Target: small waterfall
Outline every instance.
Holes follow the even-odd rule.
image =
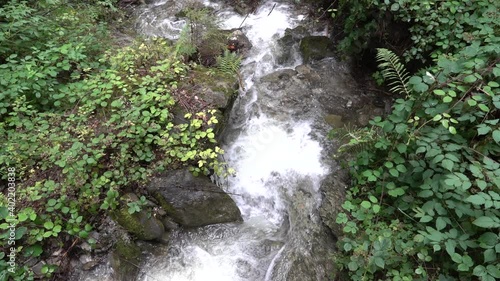
[[[172,233],[169,245],[158,247],[155,253],[150,255],[141,269],[138,280],[149,281],[276,281],[287,280],[287,273],[304,257],[313,257],[319,240],[318,233],[325,233],[317,211],[321,202],[320,183],[331,169],[323,163],[323,149],[317,139],[326,137],[313,130],[312,120],[298,120],[282,117],[269,111],[269,107],[262,95],[273,95],[258,86],[260,78],[285,67],[276,63],[277,41],[287,29],[297,27],[305,17],[297,12],[293,6],[282,2],[264,1],[255,12],[245,18],[219,2],[203,1],[204,5],[214,8],[226,29],[241,27],[253,46],[241,69],[245,89],[235,103],[222,143],[226,152],[225,158],[237,172],[236,176],[228,179],[224,189],[231,194],[241,211],[244,219],[242,223],[214,225],[195,229],[187,229]],[[137,30],[147,36],[159,36],[177,39],[185,21],[168,12],[178,4],[172,1],[159,0],[146,6],[139,8]],[[320,280],[314,276],[297,276],[294,280]],[[296,61],[287,68],[301,64],[300,56],[295,54]],[[302,262],[301,267],[315,267],[309,262]],[[272,108],[279,113],[283,108]],[[324,243],[324,248],[332,247]]]

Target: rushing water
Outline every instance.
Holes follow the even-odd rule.
[[[311,124],[309,120],[275,119],[275,115],[263,110],[262,89],[257,87],[259,78],[283,67],[276,64],[277,40],[283,35],[286,28],[294,28],[305,18],[284,2],[264,1],[255,12],[245,19],[227,7],[215,2],[204,1],[204,4],[215,9],[225,28],[238,28],[243,22],[242,29],[253,45],[248,58],[244,61],[241,71],[244,78],[244,88],[234,106],[229,124],[223,139],[226,160],[237,172],[236,176],[228,179],[223,189],[229,192],[241,210],[244,223],[214,225],[196,229],[173,232],[169,246],[161,247],[148,258],[139,275],[142,281],[164,280],[169,281],[234,281],[287,280],[287,273],[300,256],[309,257],[314,255],[311,242],[313,234],[324,230],[313,229],[322,224],[316,212],[321,198],[319,192],[320,182],[328,172],[328,167],[322,163],[322,148],[318,142],[311,138]],[[177,39],[185,21],[165,12],[169,8],[174,9],[175,3],[161,0],[142,8],[138,18],[138,30],[144,34]],[[296,280],[319,280],[313,276],[299,276]],[[296,65],[301,63],[299,56],[295,53]]]
[[[203,3],[216,9],[225,29],[236,28],[243,24],[243,30],[254,45],[249,56],[243,63],[242,72],[246,91],[242,91],[240,99],[236,102],[225,140],[226,159],[237,172],[236,176],[228,180],[225,190],[231,193],[242,213],[245,222],[238,224],[216,225],[199,229],[174,233],[170,245],[149,259],[141,271],[143,280],[202,281],[231,281],[279,280],[283,270],[288,270],[283,258],[287,251],[309,252],[307,230],[300,227],[301,215],[290,209],[299,210],[309,219],[320,203],[319,182],[329,170],[320,162],[322,149],[317,141],[310,138],[311,127],[308,122],[291,120],[274,120],[261,111],[259,94],[253,85],[259,78],[280,68],[275,62],[276,42],[284,33],[285,29],[295,27],[303,17],[297,14],[292,7],[283,3],[266,2],[245,19],[231,10],[216,3],[206,1]],[[144,11],[140,26],[145,34],[177,37],[183,22],[173,18],[162,18],[157,14],[152,13],[154,6]],[[308,195],[297,198],[296,193],[300,190]],[[163,2],[158,1],[156,8]]]

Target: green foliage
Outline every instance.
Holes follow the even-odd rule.
[[[236,75],[239,73],[239,69],[241,65],[241,56],[228,50],[225,50],[223,56],[218,56],[217,59],[217,67],[224,73],[232,75]]]
[[[0,19],[6,23],[0,25],[0,90],[2,94],[0,101],[0,121],[4,118],[17,98],[24,96],[29,103],[39,109],[46,110],[65,110],[65,99],[69,98],[64,84],[71,81],[76,81],[87,75],[90,71],[101,67],[99,59],[106,44],[108,34],[104,23],[100,22],[95,8],[85,3],[72,3],[64,1],[39,1],[35,4],[29,5],[27,1],[10,1],[0,8]]]
[[[476,42],[484,43],[494,46],[500,43],[495,31],[500,23],[499,8],[499,2],[494,0],[437,1],[425,0],[365,0],[347,1],[339,1],[339,8],[335,17],[344,21],[343,25],[345,37],[339,45],[340,49],[348,53],[358,53],[364,49],[369,42],[368,38],[375,36],[382,42],[388,41],[395,36],[387,27],[391,20],[398,21],[400,26],[405,23],[410,25],[409,31],[413,45],[403,54],[407,61],[411,59],[425,60],[428,54],[432,52],[432,58],[458,50]]]
[[[394,93],[401,93],[408,97],[410,94],[408,87],[409,74],[406,71],[404,65],[400,61],[398,56],[391,51],[386,49],[379,49],[376,57],[379,62],[379,67],[380,65],[382,75],[385,80],[389,82],[387,86],[391,86],[390,91]]]
[[[7,198],[0,196],[0,247],[7,249],[10,222],[16,224],[17,269],[15,273],[8,272],[7,255],[1,255],[0,271],[7,274],[0,278],[19,280],[33,280],[33,273],[24,262],[29,259],[46,257],[51,254],[45,252],[48,248],[59,247],[70,238],[85,240],[91,245],[96,242],[88,235],[93,229],[94,217],[119,207],[121,195],[125,189],[135,188],[139,193],[152,175],[167,169],[189,167],[194,174],[208,174],[214,172],[223,176],[232,171],[217,158],[225,152],[216,145],[214,128],[218,122],[216,110],[186,114],[184,123],[173,123],[172,111],[178,97],[178,83],[187,76],[191,69],[165,40],[155,39],[138,41],[129,46],[107,51],[108,45],[101,36],[107,34],[104,24],[97,23],[98,13],[88,7],[88,3],[101,4],[107,7],[114,1],[86,1],[82,3],[45,1],[29,6],[23,1],[12,1],[0,8],[2,17],[8,17],[10,25],[0,25],[0,87],[3,93],[0,99],[0,134],[3,138],[0,153],[0,174],[5,182],[10,168],[16,171],[16,211],[14,217],[5,216]],[[142,196],[139,201],[125,203],[129,213],[136,213],[147,203]],[[57,266],[48,264],[41,269],[47,279],[57,271]]]
[[[196,4],[190,4],[185,10],[187,20],[188,24],[183,30],[181,34],[181,40],[179,40],[176,51],[189,56],[197,52],[198,60],[205,65],[213,65],[215,62],[215,58],[221,54],[226,48],[227,41],[226,34],[220,28],[220,20],[215,16],[213,12],[204,7],[200,7]]]
[[[499,50],[486,45],[474,43],[451,55],[438,55],[435,66],[411,77],[401,79],[404,68],[392,54],[385,50],[379,50],[380,67],[385,79],[392,84],[394,91],[405,94],[406,98],[396,100],[391,114],[385,118],[377,117],[370,122],[372,127],[361,129],[350,142],[341,147],[340,152],[360,143],[367,143],[369,147],[356,155],[356,159],[349,163],[354,183],[342,206],[345,212],[338,215],[337,222],[343,226],[344,235],[339,242],[339,248],[343,251],[335,258],[339,266],[347,271],[353,280],[495,280],[500,278],[500,268],[498,262],[500,251],[500,167],[498,161],[500,153],[499,125],[500,85],[496,82],[500,75]]]

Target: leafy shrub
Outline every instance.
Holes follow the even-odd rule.
[[[367,47],[368,42],[367,37],[376,36],[384,42],[393,36],[387,28],[388,23],[393,19],[402,23],[406,23],[410,25],[409,31],[413,45],[403,53],[407,61],[412,59],[425,60],[431,52],[433,58],[463,48],[474,42],[485,42],[492,45],[499,44],[499,38],[495,33],[495,26],[498,26],[500,20],[499,11],[499,1],[491,0],[440,1],[422,0],[365,0],[347,1],[339,1],[335,18],[342,19],[345,37],[339,44],[340,49],[347,53],[358,53]]]
[[[56,45],[38,53],[32,52],[30,58],[11,55],[7,57],[3,72],[18,75],[24,71],[47,71],[46,75],[22,77],[26,80],[1,77],[4,88],[15,89],[3,98],[4,112],[0,124],[0,135],[4,136],[0,153],[0,174],[5,182],[9,169],[15,169],[18,180],[16,193],[17,207],[15,217],[8,216],[5,197],[0,197],[0,227],[1,231],[0,248],[8,248],[8,229],[10,223],[16,223],[16,248],[18,261],[15,275],[7,271],[7,255],[1,255],[0,266],[4,279],[26,280],[33,279],[33,273],[23,262],[30,258],[44,257],[51,247],[62,247],[67,238],[87,240],[91,245],[95,242],[89,235],[96,217],[111,209],[115,209],[124,190],[133,188],[139,193],[151,176],[168,168],[190,167],[194,174],[229,173],[226,165],[216,160],[224,151],[215,145],[214,125],[218,123],[215,110],[185,114],[186,123],[174,124],[171,110],[175,105],[178,84],[191,70],[164,40],[156,39],[136,42],[130,46],[102,53],[98,61],[76,51],[81,44],[82,36],[72,44]],[[62,79],[60,71],[66,71],[64,61],[71,55],[73,59],[67,62],[74,78]],[[47,278],[57,273],[57,266],[48,264],[41,270]],[[41,96],[37,97],[35,88],[26,86],[34,81],[46,81],[40,86]],[[130,213],[137,212],[142,203],[128,205]],[[47,64],[41,61],[49,56]],[[62,63],[59,70],[57,63]]]
[[[500,107],[500,86],[496,81],[500,75],[499,52],[495,49],[474,44],[452,56],[439,56],[436,66],[422,74],[415,75],[408,79],[399,79],[406,75],[393,54],[387,50],[379,50],[380,65],[385,78],[392,81],[396,93],[404,94],[410,88],[410,96],[396,100],[391,114],[385,119],[378,117],[370,122],[373,127],[362,129],[341,151],[358,144],[369,145],[350,162],[354,185],[349,191],[347,200],[342,206],[346,210],[337,217],[337,222],[343,225],[344,236],[339,242],[342,252],[336,259],[340,266],[348,271],[353,280],[469,280],[476,278],[483,280],[495,280],[500,278],[498,259],[500,252],[500,166],[498,162],[500,151],[499,111]]]
[[[0,8],[1,21],[9,23],[0,25],[0,90],[2,94],[0,101],[0,120],[2,120],[11,109],[10,105],[19,97],[25,96],[27,102],[41,110],[65,110],[65,104],[63,100],[68,96],[64,84],[81,79],[92,70],[102,67],[99,61],[103,49],[105,49],[108,35],[106,25],[98,20],[98,13],[91,5],[83,3],[59,3],[59,1],[38,1],[29,4],[25,1],[10,1]]]

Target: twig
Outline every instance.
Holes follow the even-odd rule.
[[[268,15],[269,17],[270,15],[273,11],[276,6],[276,3],[275,3],[272,8]]]
[[[249,16],[250,12],[248,12],[244,19],[241,23],[239,27],[237,28],[240,29],[247,18]]]
[[[75,246],[80,239],[78,238],[76,238],[73,242],[72,244],[65,252],[61,257],[61,259],[65,257],[66,257],[66,256],[71,249]]]

